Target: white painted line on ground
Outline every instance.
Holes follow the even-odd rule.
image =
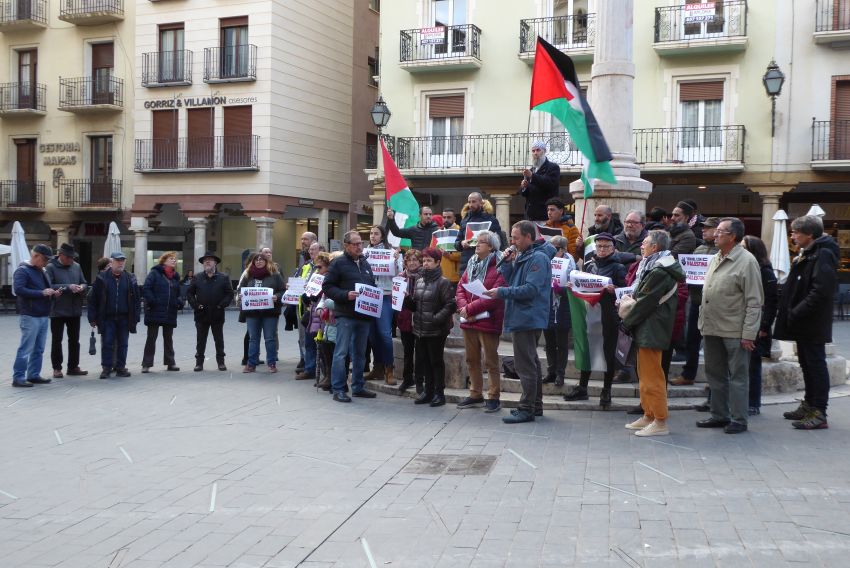
[[[653,471],[658,474],[668,478],[680,484],[684,484],[684,482],[672,476],[650,466],[642,462],[638,461],[635,463]]]
[[[344,468],[346,469],[350,469],[350,466],[336,462],[326,460],[302,454],[289,452],[286,456],[293,457],[298,457],[319,462],[326,464]]]
[[[170,406],[173,405],[177,397],[177,395],[174,395],[171,400],[170,402]]]
[[[638,495],[638,494],[627,491],[608,485],[601,483],[585,478],[585,480],[593,484],[597,485],[616,491],[636,497],[642,499],[661,505],[666,505],[666,502],[658,501],[654,499]]]
[[[12,406],[20,402],[21,402],[22,398],[20,398],[7,405],[7,408]]]
[[[276,401],[277,399],[277,405],[280,405],[281,401],[280,395],[277,395]]]
[[[214,482],[212,486],[211,493],[209,511],[210,513],[214,512],[217,492],[217,482]]]
[[[364,551],[369,562],[371,568],[377,568],[375,562],[368,544],[365,538],[361,537],[361,543]]]
[[[54,433],[57,441],[59,445],[63,445],[63,442],[58,431],[59,430],[54,430]]]
[[[119,446],[119,449],[130,464],[134,464],[132,459],[128,453],[123,447]]]
[[[696,449],[679,445],[674,444],[667,442],[665,442],[651,438],[649,438],[649,441],[655,443],[691,451],[697,451]]]
[[[76,387],[72,386],[66,390],[64,394],[66,394],[72,391],[72,390]]]
[[[11,499],[15,500],[19,499],[16,496],[9,493],[5,491],[1,490],[0,489],[0,494],[4,495]]]
[[[523,462],[529,466],[533,469],[537,469],[537,466],[536,466],[526,459],[510,448],[506,449],[518,459]]]

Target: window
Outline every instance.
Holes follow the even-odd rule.
[[[369,76],[368,81],[369,85],[377,87],[378,85],[377,77],[379,76],[378,49],[376,46],[375,51],[375,57],[368,57],[368,70]]]
[[[248,16],[244,17],[226,18],[220,20],[220,44],[221,52],[220,56],[221,78],[236,78],[249,76]]]
[[[683,83],[679,84],[680,98],[679,118],[680,134],[678,146],[680,150],[679,160],[686,162],[722,161],[723,131],[722,126],[724,81],[706,81],[700,82]]]
[[[159,58],[158,77],[160,83],[179,82],[184,80],[184,24],[180,23],[159,25]]]
[[[92,85],[92,104],[115,104],[115,95],[112,83],[113,70],[114,64],[114,45],[111,41],[106,43],[91,44],[91,53],[92,69],[91,73]]]
[[[90,184],[89,202],[94,203],[105,203],[109,204],[114,202],[112,185],[113,165],[113,153],[112,136],[91,136],[90,141]]]
[[[438,27],[463,26],[467,25],[467,0],[432,0],[432,10],[433,26]],[[459,29],[447,30],[447,41],[441,44],[434,45],[434,53],[447,53],[450,40],[451,52],[466,52],[467,31],[465,27]]]
[[[223,110],[224,136],[223,142],[224,150],[223,162],[225,167],[249,167],[253,165],[252,134],[252,106],[225,106]]]
[[[834,79],[833,90],[832,111],[831,116],[832,124],[830,130],[830,159],[838,159],[845,160],[850,159],[850,80],[840,80]]]
[[[378,143],[378,136],[373,133],[366,133],[367,159],[367,168],[377,168],[377,157],[379,152]]]
[[[380,12],[380,0],[369,0],[369,8],[374,11],[376,12]]]
[[[36,97],[37,89],[37,49],[18,51],[18,95],[17,108],[22,109],[34,109],[38,108]]]
[[[458,95],[428,97],[429,132],[431,139],[430,157],[435,167],[457,167],[462,166],[464,123],[464,115],[465,95]]]

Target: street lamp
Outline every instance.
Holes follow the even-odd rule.
[[[378,142],[375,148],[376,156],[375,154],[376,175],[373,184],[373,193],[370,197],[373,203],[373,224],[377,225],[381,223],[383,216],[383,212],[386,202],[384,179],[382,168],[382,161],[380,158],[380,142],[383,138],[382,129],[388,124],[391,113],[381,95],[370,110],[371,119],[378,131]]]
[[[771,135],[773,138],[775,131],[775,115],[776,99],[780,94],[786,77],[774,60],[772,60],[768,66],[765,74],[762,79],[767,95],[772,99],[772,124]]]
[[[391,114],[382,96],[380,96],[373,106],[370,112],[372,120],[378,131],[380,138],[382,129],[388,124]]]

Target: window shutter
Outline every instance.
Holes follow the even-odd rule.
[[[248,25],[248,16],[238,16],[240,17],[220,18],[220,28],[235,27],[240,27]]]
[[[464,95],[453,95],[455,96],[429,97],[429,118],[451,118],[464,116]]]
[[[837,81],[835,84],[835,93],[834,120],[850,120],[850,81]]]
[[[679,87],[680,93],[680,101],[723,100],[723,89],[724,85],[723,81],[713,81],[711,82],[700,82],[680,83]]]

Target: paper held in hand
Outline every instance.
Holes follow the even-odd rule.
[[[396,272],[395,251],[392,249],[366,248],[364,254],[375,276],[394,276]]]
[[[477,279],[463,284],[464,289],[470,293],[476,296],[482,297],[487,289],[484,285],[482,280]]]
[[[403,307],[403,302],[408,286],[407,278],[403,277],[394,277],[392,280],[392,309],[395,311],[401,311]]]
[[[460,323],[472,323],[484,319],[490,318],[490,313],[487,311],[485,311],[467,318],[459,317]]]
[[[290,277],[287,282],[287,289],[284,294],[282,300],[282,304],[294,305],[298,305],[300,301],[300,296],[305,292],[306,281],[304,278]]]
[[[307,283],[304,290],[304,294],[310,297],[314,297],[319,295],[322,291],[322,286],[325,276],[318,273],[314,273],[310,278]]]
[[[470,247],[475,247],[477,243],[477,236],[482,232],[490,230],[491,224],[490,220],[485,222],[479,222],[467,223],[465,235],[464,237]]]
[[[634,296],[635,286],[628,286],[630,287],[615,288],[615,293],[616,301],[618,301],[625,295]]]
[[[257,310],[270,309],[274,307],[273,296],[274,291],[272,288],[258,287],[246,287],[241,289],[241,308],[243,311],[252,310]]]
[[[678,259],[686,276],[686,284],[704,286],[705,277],[709,266],[714,256],[715,255],[704,255],[690,254],[692,255],[681,254]]]
[[[382,297],[382,290],[379,288],[360,283],[355,284],[355,290],[358,294],[354,307],[355,312],[377,318],[380,318],[383,304]]]
[[[560,287],[566,287],[567,283],[569,280],[569,274],[576,269],[575,262],[571,256],[568,255],[561,258],[553,257],[551,261],[552,273],[552,279],[553,285],[557,283]]]

